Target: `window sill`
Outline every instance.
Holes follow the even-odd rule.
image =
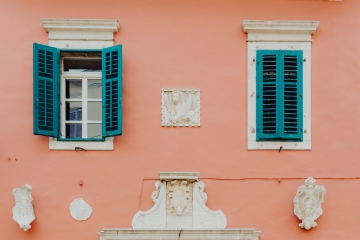
[[[249,140],[248,143],[248,150],[279,150],[281,146],[283,151],[284,150],[311,150],[311,141],[293,142],[281,142],[275,141],[277,142],[265,141],[261,141]]]
[[[49,149],[52,150],[75,150],[76,146],[82,148],[86,150],[113,150],[114,148],[113,140],[114,138],[112,137],[106,138],[105,141],[59,141],[55,138],[51,137],[49,137]]]

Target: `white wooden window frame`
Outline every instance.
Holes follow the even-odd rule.
[[[120,25],[117,20],[111,19],[68,19],[46,18],[39,19],[48,33],[48,45],[61,49],[100,49],[113,46],[114,44],[114,39],[113,34],[118,31]],[[59,141],[55,138],[49,136],[49,150],[75,150],[76,147],[80,147],[87,150],[113,150],[114,148],[113,137],[105,138],[105,141]]]
[[[101,80],[101,72],[68,72],[62,71],[60,96],[61,94],[61,114],[60,112],[61,119],[61,133],[62,137],[65,137],[66,125],[68,123],[75,123],[82,124],[82,138],[88,138],[88,124],[95,123],[102,123],[102,121],[94,120],[88,120],[88,102],[102,102],[102,99],[93,99],[88,97],[88,80]],[[82,102],[82,120],[78,121],[66,120],[66,102]],[[82,97],[77,99],[66,98],[66,80],[80,80],[82,83]],[[97,138],[102,138],[102,136],[97,136]]]
[[[273,21],[251,20],[243,20],[242,26],[245,33],[248,33],[247,43],[248,41],[248,150],[279,150],[281,146],[283,150],[311,150],[311,40],[311,34],[314,34],[319,23],[318,21]],[[256,50],[299,50],[303,51],[303,56],[304,60],[303,67],[303,141],[256,141],[256,60]]]

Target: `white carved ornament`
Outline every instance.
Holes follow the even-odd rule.
[[[26,184],[22,187],[13,189],[13,194],[15,198],[16,205],[12,208],[13,214],[13,219],[21,226],[19,227],[25,231],[26,231],[31,228],[31,223],[35,218],[33,206],[32,201],[33,203],[33,197],[32,199],[31,193],[32,187],[27,184]]]
[[[70,205],[70,214],[74,219],[78,221],[82,221],[86,220],[91,216],[92,212],[92,208],[81,198],[76,198]]]
[[[162,126],[200,126],[200,89],[162,89]]]
[[[305,228],[307,231],[313,227],[317,226],[315,220],[321,215],[323,211],[321,207],[324,200],[324,194],[327,192],[323,186],[315,185],[316,180],[310,177],[305,180],[305,185],[299,187],[297,191],[296,195],[293,201],[294,203],[294,212],[297,217],[303,221],[298,225],[302,228]]]
[[[183,181],[176,180],[167,182],[167,214],[170,215],[192,215],[192,201],[193,203],[192,193],[193,183],[187,181]]]
[[[166,229],[170,230],[181,229],[216,230],[221,229],[225,229],[227,222],[225,215],[220,210],[216,211],[212,211],[206,207],[207,197],[206,193],[204,192],[205,186],[203,182],[194,180],[184,180],[178,175],[178,179],[169,179],[156,182],[156,189],[152,194],[152,199],[155,205],[149,210],[144,212],[142,211],[138,211],[133,218],[132,225],[133,229],[138,230],[157,230]]]

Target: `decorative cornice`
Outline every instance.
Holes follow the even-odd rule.
[[[242,27],[245,33],[248,33],[248,41],[290,41],[288,42],[296,41],[300,42],[305,41],[311,41],[311,34],[314,34],[319,24],[319,21],[302,21],[294,20],[296,21],[280,20],[274,21],[252,20],[243,20]]]
[[[261,232],[250,228],[237,228],[217,230],[152,230],[140,230],[126,229],[106,228],[99,232],[100,240],[114,240],[127,239],[131,240],[148,239],[159,239],[176,240],[180,239],[197,240],[222,239],[235,240],[257,240]]]
[[[68,19],[46,18],[41,18],[40,20],[43,25],[44,29],[48,32],[52,30],[62,30],[67,31],[71,30],[94,31],[102,31],[117,32],[120,26],[120,25],[117,20],[111,19]]]
[[[171,181],[177,179],[185,180],[190,181],[198,181],[199,179],[199,172],[158,172],[158,176],[159,174],[160,181]]]

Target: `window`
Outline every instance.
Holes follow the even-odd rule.
[[[257,126],[256,135],[258,141],[270,141],[285,140],[302,141],[302,60],[302,51],[266,50],[257,50],[256,65],[256,84],[257,88],[256,105],[257,112],[256,117],[257,120],[256,125]]]
[[[66,50],[33,43],[34,57],[34,134],[39,135],[50,136],[62,141],[105,141],[106,138],[122,134],[122,46],[118,45],[100,50]]]
[[[280,146],[284,150],[311,150],[311,45],[312,39],[311,35],[315,33],[319,23],[318,21],[282,21],[243,20],[242,25],[244,31],[247,35],[248,48],[247,52],[248,66],[248,150],[279,150]]]

